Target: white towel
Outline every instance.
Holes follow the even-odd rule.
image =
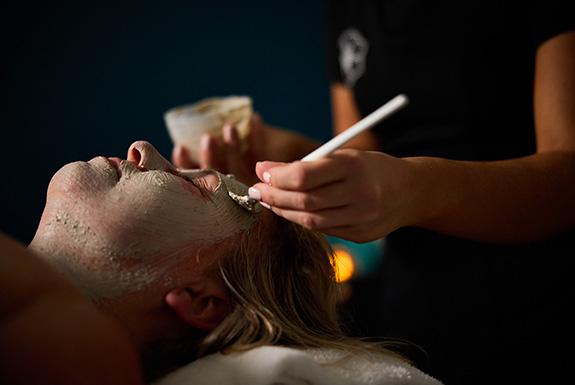
[[[440,385],[440,382],[412,366],[396,358],[381,354],[357,354],[329,349],[320,349],[302,350],[273,346],[264,346],[240,353],[224,354],[218,353],[202,358],[174,371],[153,384],[156,385],[353,385]]]

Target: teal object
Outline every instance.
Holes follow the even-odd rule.
[[[333,249],[343,249],[348,251],[351,255],[354,261],[355,269],[353,279],[367,277],[373,274],[377,271],[383,260],[383,245],[386,239],[379,239],[374,241],[363,243],[357,243],[336,237],[328,236],[327,239]]]

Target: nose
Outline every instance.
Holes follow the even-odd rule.
[[[152,144],[146,141],[137,141],[132,143],[128,150],[127,156],[127,160],[132,162],[139,166],[149,170],[154,170],[175,171],[176,169],[171,163],[162,156]]]

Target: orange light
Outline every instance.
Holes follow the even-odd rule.
[[[334,249],[334,253],[335,271],[336,281],[340,283],[348,281],[353,275],[354,271],[354,263],[353,258],[350,253],[346,250],[340,247],[335,246]]]

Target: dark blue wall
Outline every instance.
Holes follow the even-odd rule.
[[[107,6],[100,2],[89,6],[80,2],[65,6],[49,2],[50,8],[40,9],[24,4],[14,11],[3,11],[2,24],[2,164],[0,230],[26,243],[32,238],[44,205],[46,188],[51,176],[63,165],[74,160],[87,160],[97,155],[124,157],[130,142],[140,139],[149,140],[168,158],[171,150],[171,143],[163,122],[163,112],[173,106],[198,100],[204,97],[233,94],[246,94],[253,97],[255,109],[270,123],[299,131],[322,141],[331,136],[328,85],[325,69],[324,24],[323,6],[321,0],[279,2],[267,1],[169,1]]]

